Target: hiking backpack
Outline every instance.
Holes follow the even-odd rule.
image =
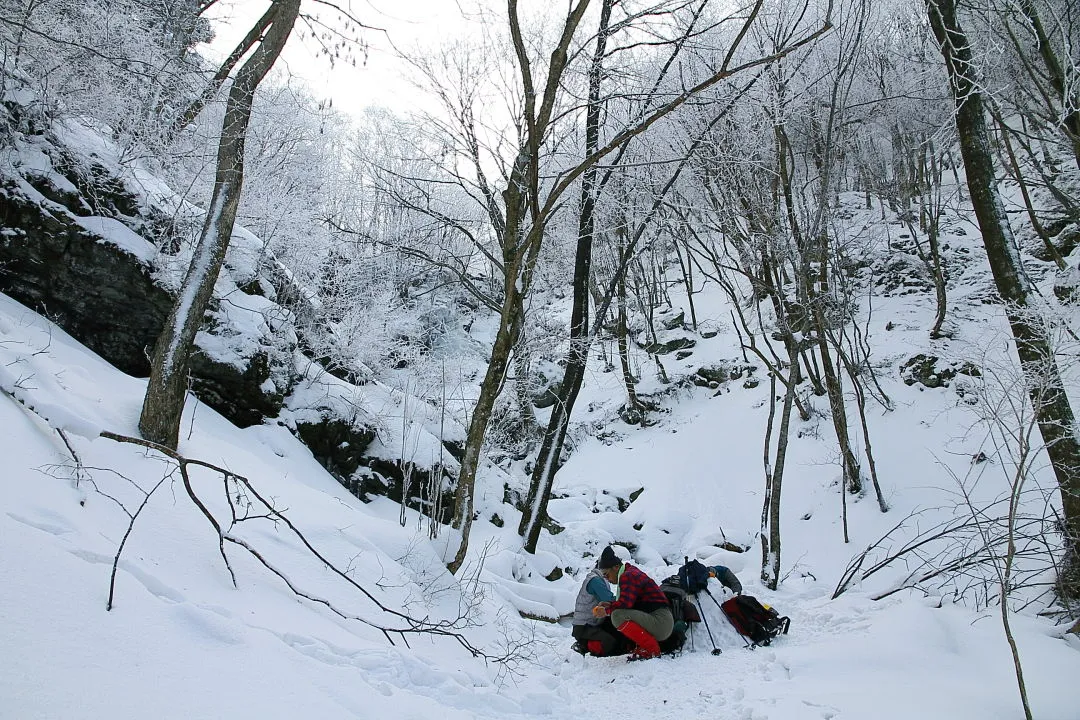
[[[678,572],[678,584],[692,596],[703,590],[708,591],[708,582],[714,570],[695,559],[684,558],[685,562]],[[742,591],[742,585],[733,572],[727,567],[717,566],[718,575],[714,575],[719,582],[733,593],[739,595]]]
[[[781,634],[787,634],[790,624],[790,618],[781,616],[769,606],[761,603],[754,597],[747,595],[737,595],[721,603],[721,609],[738,632],[752,641],[752,645],[769,645],[774,638]]]
[[[682,648],[690,628],[689,624],[702,621],[698,610],[688,598],[687,592],[681,588],[678,576],[671,576],[660,583],[660,588],[670,603],[674,624],[673,631],[669,637],[659,643],[662,652],[674,652]]]
[[[690,560],[685,558],[685,563],[678,571],[678,584],[687,594],[695,595],[702,590],[707,590],[710,575],[710,571],[704,564],[697,560]]]
[[[660,585],[662,591],[668,599],[676,625],[681,622],[685,625],[689,623],[700,622],[701,618],[697,608],[688,598],[688,594],[679,584],[678,576],[671,576],[663,581]]]

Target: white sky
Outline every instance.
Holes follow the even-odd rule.
[[[310,37],[311,31],[306,23],[299,23],[279,63],[280,67],[303,79],[318,98],[332,98],[334,107],[352,114],[368,106],[381,105],[403,112],[413,108],[422,100],[402,76],[404,65],[396,56],[394,47],[404,51],[435,45],[457,33],[469,32],[469,25],[457,0],[343,0],[338,4],[367,25],[381,29],[364,31],[362,37],[368,44],[366,58],[361,48],[353,48],[355,67],[351,61],[338,61],[333,66],[325,55],[319,56],[320,44]],[[224,55],[237,43],[268,5],[265,0],[222,0],[209,14],[217,33],[209,52]],[[306,0],[301,10],[328,22],[337,15],[331,8]],[[466,8],[475,4],[474,0],[468,0]]]

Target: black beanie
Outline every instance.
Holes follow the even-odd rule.
[[[599,569],[603,570],[621,565],[622,561],[615,553],[611,546],[607,546],[602,552],[597,565]]]

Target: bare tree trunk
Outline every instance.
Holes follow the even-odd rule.
[[[876,498],[881,512],[888,512],[889,508],[881,489],[876,468],[869,431],[866,419],[866,392],[857,371],[844,349],[837,343],[838,352],[847,374],[851,381],[855,392],[868,467]]]
[[[1009,164],[1007,168],[1012,170],[1012,175],[1017,182],[1024,202],[1028,217],[1033,229],[1043,242],[1048,254],[1060,270],[1066,270],[1066,264],[1060,253],[1037,216],[1027,183],[1016,156],[1009,136],[1011,131],[1004,119],[991,108],[991,113],[994,117],[1001,131],[1002,141]]]
[[[1006,304],[1005,308],[1046,450],[1058,481],[1064,513],[1063,531],[1067,552],[1066,562],[1058,579],[1059,591],[1069,598],[1080,598],[1080,445],[1077,441],[1073,411],[1064,390],[1052,347],[1043,327],[1033,318],[1028,302],[1029,284],[1023,273],[1016,247],[998,191],[984,114],[982,94],[972,62],[971,46],[957,18],[955,0],[925,0],[931,25],[947,68],[956,105],[956,120],[969,190],[998,292]]]
[[[454,574],[463,566],[467,554],[475,503],[475,481],[482,447],[492,412],[505,378],[511,351],[519,336],[524,318],[524,301],[529,291],[535,264],[541,248],[545,230],[539,177],[542,142],[550,127],[562,76],[568,61],[568,49],[590,0],[579,0],[568,8],[558,45],[550,56],[545,85],[539,99],[533,80],[532,70],[519,22],[517,0],[507,0],[508,19],[524,96],[524,118],[526,132],[502,194],[505,217],[500,223],[500,243],[503,254],[503,299],[500,314],[500,323],[493,346],[492,354],[470,422],[455,495],[454,525],[461,533],[458,547],[447,569]],[[557,188],[551,191],[556,197],[564,191]]]
[[[927,211],[926,231],[928,238],[931,271],[935,289],[936,309],[935,321],[930,331],[930,337],[935,340],[943,336],[941,332],[947,313],[947,291],[945,273],[939,240],[940,234],[940,221],[942,213],[942,168],[932,140],[928,148],[930,166],[920,203]]]
[[[935,320],[930,330],[930,338],[935,339],[943,337],[942,330],[946,318],[948,305],[946,280],[943,266],[939,240],[940,220],[940,213],[935,210],[935,215],[928,224],[928,239],[932,272],[935,290],[936,309]]]
[[[916,229],[909,213],[903,213],[899,216],[905,224],[911,236],[917,254],[929,271],[935,288],[936,313],[934,322],[929,332],[931,338],[936,339],[943,336],[941,332],[947,313],[947,288],[940,248],[939,238],[941,209],[940,199],[934,196],[941,190],[939,185],[920,196],[920,229]],[[919,238],[920,230],[927,234],[927,250],[924,250]]]
[[[505,309],[492,351],[491,359],[480,387],[480,392],[471,416],[455,494],[455,510],[452,523],[462,534],[454,559],[447,565],[450,572],[455,573],[464,563],[468,547],[468,540],[474,516],[475,496],[475,480],[479,462],[480,452],[495,403],[498,397],[509,361],[517,312],[512,306]]]
[[[845,490],[852,493],[858,493],[862,491],[861,474],[858,461],[851,448],[850,436],[841,380],[833,361],[828,340],[828,332],[820,305],[820,296],[815,303],[814,317],[816,321],[820,353],[825,383],[830,405],[830,412],[841,455]]]
[[[452,523],[460,532],[460,540],[454,558],[447,566],[451,573],[456,573],[464,564],[474,515],[476,474],[479,466],[480,454],[494,407],[505,378],[512,350],[520,332],[524,305],[523,291],[527,289],[529,272],[521,267],[524,260],[517,251],[517,245],[513,239],[519,237],[524,211],[523,187],[526,158],[523,148],[507,187],[503,194],[507,212],[506,216],[504,246],[504,295],[500,313],[500,324],[494,341],[491,355],[470,420],[455,495],[455,509]]]
[[[698,329],[698,322],[694,298],[694,288],[693,267],[688,257],[684,260],[683,254],[680,249],[680,243],[677,238],[673,238],[673,244],[679,264],[686,293],[689,308],[691,316],[692,329],[696,332]]]
[[[779,583],[781,555],[781,539],[780,516],[782,480],[785,467],[793,402],[795,391],[795,384],[789,379],[781,413],[781,421],[777,439],[777,448],[772,470],[767,479],[766,498],[768,533],[762,535],[762,567],[761,578],[764,585],[770,589],[775,590]],[[772,402],[775,403],[775,384],[773,386]],[[798,361],[793,356],[792,363]]]
[[[243,183],[245,141],[255,90],[277,59],[291,32],[299,12],[300,0],[280,0],[273,4],[274,16],[264,37],[254,53],[239,71],[230,91],[218,151],[214,191],[197,248],[175,305],[156,344],[151,363],[151,374],[139,421],[140,432],[148,440],[175,450],[178,444],[179,429],[187,388],[189,363],[195,336],[201,324],[230,242]]]
[[[597,187],[597,168],[593,164],[582,175],[573,284],[573,300],[570,327],[569,347],[564,374],[536,462],[518,531],[525,539],[525,549],[534,553],[546,505],[545,488],[553,479],[573,408],[583,380],[590,347],[589,308],[589,286],[595,230],[595,211]],[[592,155],[598,149],[601,106],[600,93],[603,63],[613,0],[603,0],[594,54],[588,70],[589,85],[585,124],[585,155]]]
[[[222,63],[203,91],[174,119],[167,133],[166,141],[170,140],[178,133],[194,121],[225,83],[239,61],[259,42],[263,40],[264,34],[271,25],[279,11],[278,3],[274,2]]]
[[[625,280],[619,280],[617,291],[617,326],[616,331],[619,357],[623,382],[627,395],[626,409],[623,416],[627,422],[636,421],[644,425],[646,420],[646,408],[636,394],[636,379],[633,374],[630,363],[626,306],[625,291]]]

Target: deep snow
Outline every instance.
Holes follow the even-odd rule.
[[[891,512],[882,516],[870,494],[849,504],[852,541],[844,545],[839,520],[838,473],[826,419],[796,424],[784,493],[784,581],[774,594],[756,581],[760,555],[755,539],[762,503],[762,442],[768,386],[680,389],[648,430],[612,422],[611,410],[621,401],[617,373],[592,372],[576,420],[605,427],[602,439],[584,438],[559,474],[551,513],[566,531],[544,539],[535,557],[518,551],[513,512],[501,504],[502,476],[491,469],[483,476],[466,595],[442,569],[441,556],[454,543],[449,530],[433,542],[413,512],[400,527],[398,506],[384,499],[365,505],[345,492],[282,426],[235,429],[207,407],[189,403],[180,452],[243,474],[292,519],[310,541],[386,605],[417,617],[456,618],[462,602],[470,606],[464,636],[493,657],[515,643],[517,660],[510,666],[476,659],[451,638],[412,637],[407,644],[293,595],[282,582],[232,547],[228,551],[238,581],[233,588],[210,527],[172,475],[155,491],[136,523],[120,560],[114,610],[105,612],[111,564],[129,521],[117,500],[132,510],[168,471],[160,456],[95,436],[101,428],[133,436],[145,382],[120,374],[43,318],[0,296],[0,450],[5,457],[0,504],[0,636],[0,718],[375,718],[581,717],[614,714],[631,717],[796,720],[804,718],[1017,718],[1022,712],[1009,652],[996,609],[978,610],[941,596],[905,591],[876,602],[869,598],[900,579],[887,572],[831,601],[830,594],[851,557],[917,508],[952,513],[960,479],[984,443],[975,412],[951,388],[921,391],[896,380],[896,363],[921,343],[932,308],[917,298],[878,299],[872,320],[883,377],[898,409],[871,413],[874,448]],[[747,651],[707,597],[702,605],[721,655],[713,655],[703,626],[694,631],[693,647],[677,657],[628,665],[622,658],[585,659],[572,652],[565,625],[520,618],[518,611],[545,618],[569,612],[578,583],[572,575],[553,583],[542,578],[556,565],[580,574],[603,545],[612,540],[635,542],[634,561],[659,580],[686,554],[731,566],[752,592],[792,617],[792,633],[767,648]],[[1080,642],[1031,608],[1012,616],[1035,716],[1044,720],[1080,718],[1072,683],[1080,676]],[[238,530],[296,585],[358,616],[394,627],[396,622],[308,556],[282,525],[253,519]],[[1009,345],[995,307],[964,303],[960,292],[953,319],[967,329],[962,340],[939,343],[938,351],[987,362]],[[697,347],[685,368],[736,355],[730,328]],[[192,484],[222,518],[221,476],[198,470]],[[701,297],[697,311],[707,323],[723,328],[723,305]],[[975,494],[999,495],[1002,466],[982,478]],[[645,489],[622,514],[614,498]],[[724,540],[750,549],[739,554],[717,548]],[[507,520],[502,530],[484,521],[496,511]]]

